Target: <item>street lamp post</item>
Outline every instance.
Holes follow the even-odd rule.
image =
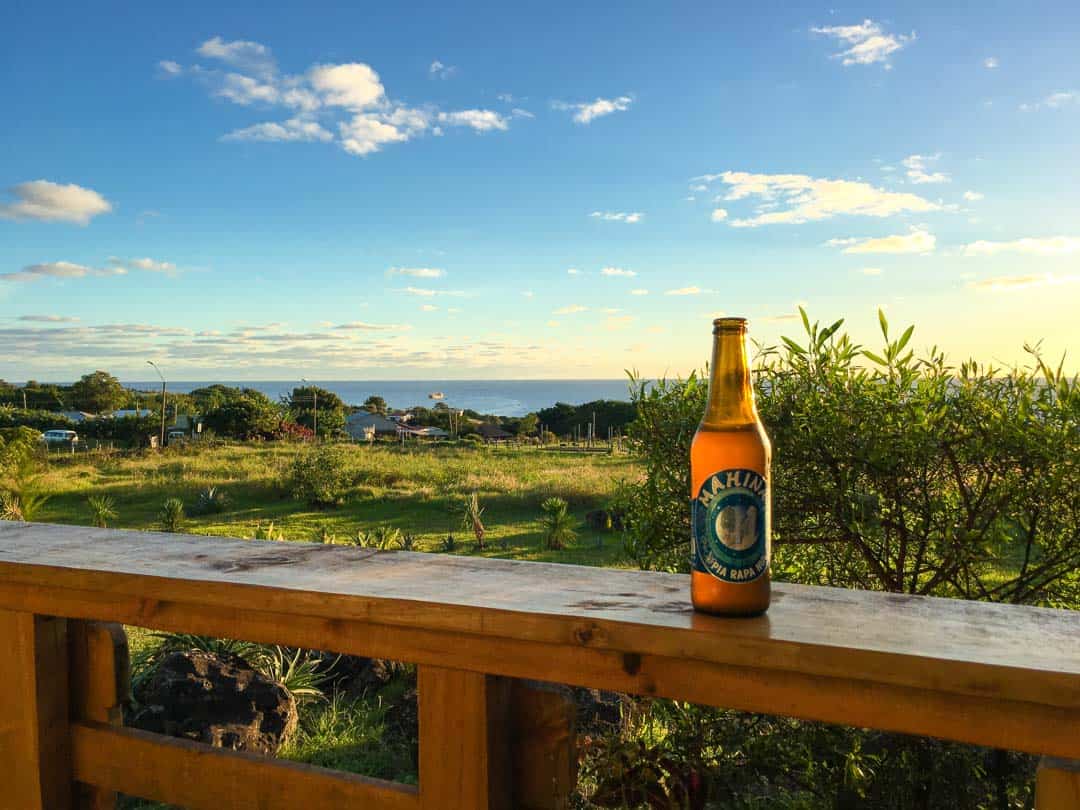
[[[161,381],[162,386],[161,391],[161,416],[160,427],[159,450],[164,448],[165,444],[166,403],[166,382],[162,373],[153,361],[148,360],[147,363],[152,366],[157,373]]]

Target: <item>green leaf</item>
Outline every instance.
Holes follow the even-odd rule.
[[[874,353],[867,350],[863,350],[862,354],[874,362],[880,365],[887,366],[889,361]]]
[[[884,310],[879,308],[878,313],[878,317],[882,332],[885,338],[888,339],[888,323],[885,315]]]
[[[800,305],[798,308],[805,330],[808,335],[812,332],[807,313],[805,309]]]
[[[907,344],[913,334],[914,324],[911,324],[906,330],[901,337],[897,345],[897,352],[901,351]]]
[[[805,349],[787,337],[780,337],[790,351],[800,355],[804,355],[807,353]]]

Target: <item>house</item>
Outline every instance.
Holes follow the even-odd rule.
[[[85,412],[68,410],[59,412],[57,415],[75,423],[81,423],[96,418],[96,415]]]
[[[367,441],[379,436],[397,436],[398,425],[380,415],[361,410],[353,413],[347,417],[344,430],[353,438],[362,441]]]
[[[132,418],[146,418],[154,415],[155,412],[149,409],[122,409],[111,412],[108,416],[113,419]]]
[[[393,410],[386,415],[388,419],[396,423],[403,423],[407,422],[412,418],[412,414],[406,411],[398,410]]]
[[[499,443],[511,441],[515,436],[497,425],[488,423],[484,423],[477,426],[477,431],[486,443]]]
[[[437,427],[414,426],[403,424],[398,424],[397,428],[399,435],[405,438],[409,438],[439,440],[449,438],[449,432]]]

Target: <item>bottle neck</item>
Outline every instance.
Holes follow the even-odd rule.
[[[746,328],[717,327],[714,331],[714,337],[707,407],[702,423],[711,426],[733,426],[758,422],[746,345]]]

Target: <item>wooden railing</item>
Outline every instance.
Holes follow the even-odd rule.
[[[1080,808],[1080,613],[780,584],[768,615],[752,620],[726,620],[693,613],[685,576],[438,555],[0,522],[0,761],[5,766],[0,808],[106,808],[117,791],[194,808],[415,808],[449,810],[563,807],[574,780],[570,717],[551,692],[529,687],[525,680],[584,686],[935,737],[1043,755],[1036,797],[1041,810]],[[122,728],[118,722],[124,675],[113,628],[102,621],[409,661],[419,664],[419,787],[398,785]]]

